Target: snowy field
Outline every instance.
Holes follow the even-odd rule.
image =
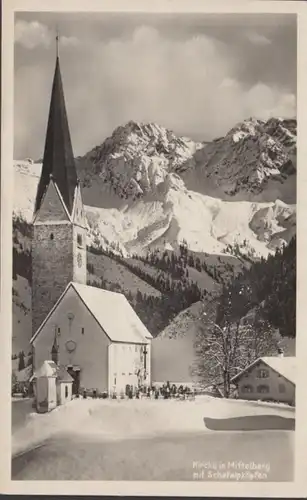
[[[292,480],[293,447],[294,433],[286,429],[293,428],[294,410],[288,407],[221,400],[203,396],[193,401],[107,400],[77,399],[47,414],[28,413],[23,425],[13,429],[12,444],[13,459],[12,474],[13,479],[122,479],[147,480],[154,479],[169,480],[192,479],[192,461],[238,461],[270,462],[270,476],[266,480]],[[219,432],[215,430],[217,422],[226,422],[226,428]],[[250,430],[246,432],[246,421]]]

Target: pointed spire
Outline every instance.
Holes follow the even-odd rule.
[[[77,184],[77,176],[69,129],[67,116],[58,53],[57,55],[51,97],[43,161],[42,171],[37,193],[35,211],[37,211],[40,207],[43,196],[48,186],[51,175],[56,183],[60,191],[69,213],[71,214],[73,206],[75,188]],[[58,45],[58,34],[56,40]]]
[[[60,57],[59,56],[59,32],[57,27],[56,43],[56,58]]]

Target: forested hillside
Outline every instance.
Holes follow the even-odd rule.
[[[286,337],[296,337],[296,237],[293,237],[290,243],[281,250],[277,249],[275,255],[269,256],[267,260],[263,258],[256,262],[249,268],[245,268],[242,273],[227,286],[223,287],[217,319],[218,323],[223,323],[228,317],[235,321],[244,316],[248,311],[257,306],[262,305],[261,309],[263,318],[267,320],[274,328],[278,328],[281,336]]]

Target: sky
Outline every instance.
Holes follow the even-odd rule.
[[[21,12],[15,15],[14,96],[14,159],[41,158],[43,153],[56,51],[55,37],[57,29],[60,35],[59,54],[67,110],[74,152],[76,156],[84,154],[110,136],[115,128],[131,120],[156,123],[195,140],[209,141],[225,134],[239,122],[250,117],[266,119],[272,116],[296,117],[296,75],[297,71],[296,16],[289,14],[218,14],[155,14]]]

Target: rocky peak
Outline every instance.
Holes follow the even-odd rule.
[[[294,193],[289,197],[295,199],[295,178],[289,179],[296,171],[296,120],[283,120],[276,117],[266,121],[251,118],[238,124],[227,133],[225,137],[211,143],[196,152],[193,158],[194,162],[188,172],[190,179],[194,168],[197,173],[198,182],[206,186],[209,182],[212,190],[217,189],[219,196],[236,197],[243,199],[250,199],[260,195],[265,199],[272,201],[276,198],[276,194],[270,195],[271,186],[269,182],[274,181],[274,194],[277,188],[279,198],[283,198],[284,185],[287,184],[287,197],[292,190]],[[288,187],[289,182],[292,187]]]
[[[162,182],[169,173],[178,171],[183,164],[190,160],[192,156],[202,145],[184,137],[177,137],[172,131],[153,123],[144,123],[129,121],[128,123],[115,129],[112,135],[104,141],[104,143],[87,153],[83,159],[88,163],[92,164],[94,173],[105,183],[111,185],[116,194],[123,198],[135,198],[155,190],[158,184]]]

